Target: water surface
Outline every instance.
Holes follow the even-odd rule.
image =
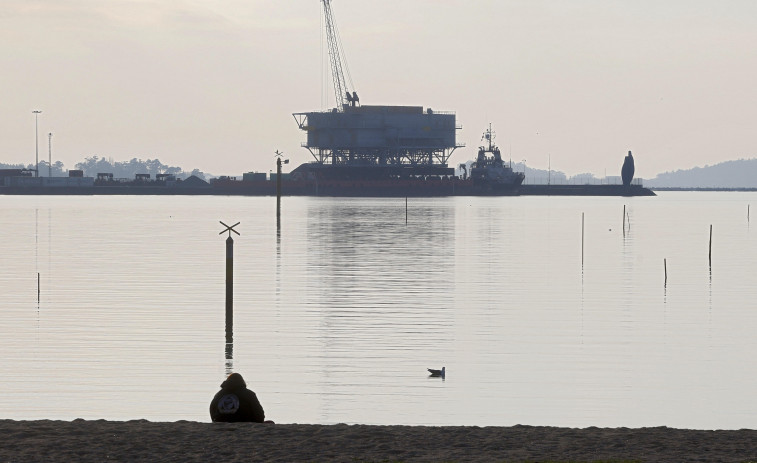
[[[410,199],[406,199],[282,198],[281,226],[277,228],[274,197],[76,197],[0,196],[2,258],[0,274],[0,417],[16,419],[209,420],[207,405],[228,371],[240,371],[258,395],[269,418],[279,422],[443,425],[666,426],[707,429],[757,427],[756,376],[752,352],[756,347],[757,245],[747,212],[757,193],[665,192],[654,198],[583,198],[555,197]],[[234,345],[225,345],[225,237],[219,222],[240,223],[234,245]],[[426,367],[447,369],[446,379],[428,378]],[[713,228],[712,263],[708,259],[710,224]]]

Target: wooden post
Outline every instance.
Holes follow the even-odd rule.
[[[624,204],[623,211],[623,232],[625,233],[626,214],[626,207]]]
[[[288,164],[289,160],[285,158],[282,162],[282,157],[284,153],[277,150],[275,153],[277,158],[276,162],[277,166],[276,192],[277,198],[277,223],[280,219],[281,196],[282,180],[282,164]]]
[[[665,278],[664,282],[666,287],[667,279],[667,272],[666,257],[664,260],[664,274]]]
[[[226,315],[227,337],[227,341],[229,336],[228,327],[233,325],[233,239],[230,235],[226,241]]]
[[[405,207],[406,217],[406,225],[408,222],[408,199],[406,195]]]
[[[225,363],[227,375],[233,373],[233,240],[230,235],[226,241],[226,301],[225,324]]]
[[[584,222],[585,224],[584,218],[585,214],[586,213],[582,212],[582,240],[581,244],[582,258],[582,267],[584,263]]]
[[[38,304],[40,301],[40,274],[38,271]]]
[[[233,232],[240,236],[240,233],[233,229],[239,222],[231,226],[226,225],[223,221],[219,222],[226,228],[218,234],[229,233],[226,243],[226,310],[225,314],[226,328],[227,360],[231,354],[230,345],[233,341],[233,239],[230,234]]]
[[[282,170],[281,166],[282,162],[279,156],[276,161],[277,165],[277,178],[276,182],[277,202],[277,219],[280,218],[281,194],[281,180]]]

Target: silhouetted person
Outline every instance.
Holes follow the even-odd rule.
[[[264,411],[257,398],[255,393],[248,389],[244,380],[240,374],[236,373],[232,373],[221,385],[221,389],[214,397],[210,405],[210,414],[213,422],[254,422],[263,423],[265,419]]]

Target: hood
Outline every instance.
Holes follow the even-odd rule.
[[[238,389],[242,389],[246,388],[246,384],[242,376],[238,373],[232,373],[221,385],[221,389],[232,389],[230,390]]]

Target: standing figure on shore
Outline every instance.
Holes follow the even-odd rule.
[[[221,389],[214,397],[210,405],[210,414],[213,422],[254,422],[263,423],[265,420],[264,410],[260,404],[255,393],[247,388],[245,381],[239,373],[232,373],[221,385]]]
[[[632,156],[631,151],[628,151],[628,155],[625,157],[621,172],[622,181],[624,186],[629,186],[633,178],[635,170],[633,157]]]

